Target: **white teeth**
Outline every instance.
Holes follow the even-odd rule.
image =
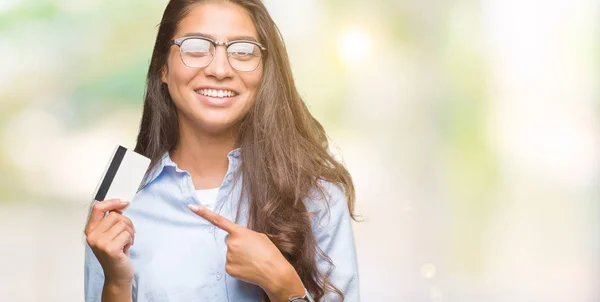
[[[204,89],[201,89],[195,92],[206,96],[223,98],[224,97],[232,97],[236,95],[235,92],[226,90],[205,89]]]

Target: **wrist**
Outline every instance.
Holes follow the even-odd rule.
[[[112,281],[108,279],[105,279],[104,287],[103,288],[101,302],[132,302],[132,282],[118,282]]]
[[[104,283],[106,285],[110,285],[114,287],[127,287],[132,286],[133,282],[133,278],[127,278],[115,277],[108,275],[105,274]]]
[[[104,291],[108,292],[112,294],[120,294],[124,292],[130,292],[132,289],[132,282],[130,281],[116,280],[108,278],[106,278],[104,284]]]
[[[263,288],[269,297],[270,301],[276,302],[288,302],[289,298],[293,297],[304,296],[305,292],[304,286],[299,276],[291,264],[289,264],[278,273],[272,274],[272,278],[267,288]]]

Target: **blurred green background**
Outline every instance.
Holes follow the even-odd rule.
[[[600,301],[599,171],[600,130],[600,3],[594,0],[382,1],[303,0],[299,1],[268,0],[266,4],[285,38],[298,88],[314,115],[323,123],[332,141],[332,149],[346,164],[356,181],[358,211],[365,220],[355,225],[363,301]],[[145,76],[165,0],[45,0],[0,0],[0,248],[0,294],[3,301],[83,301],[83,230],[87,206],[115,143],[133,148],[141,114]]]

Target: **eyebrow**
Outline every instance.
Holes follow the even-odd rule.
[[[238,36],[230,37],[229,41],[245,40],[248,41],[259,42],[257,39],[252,36],[248,36],[242,35],[243,36]],[[216,40],[214,36],[207,34],[196,32],[189,32],[191,33],[187,33],[183,36],[188,37],[192,36],[199,37],[203,37],[208,38],[214,40]]]

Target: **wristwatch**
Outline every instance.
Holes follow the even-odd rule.
[[[306,289],[305,290],[305,295],[301,297],[293,297],[288,299],[288,302],[314,302],[314,301]]]

